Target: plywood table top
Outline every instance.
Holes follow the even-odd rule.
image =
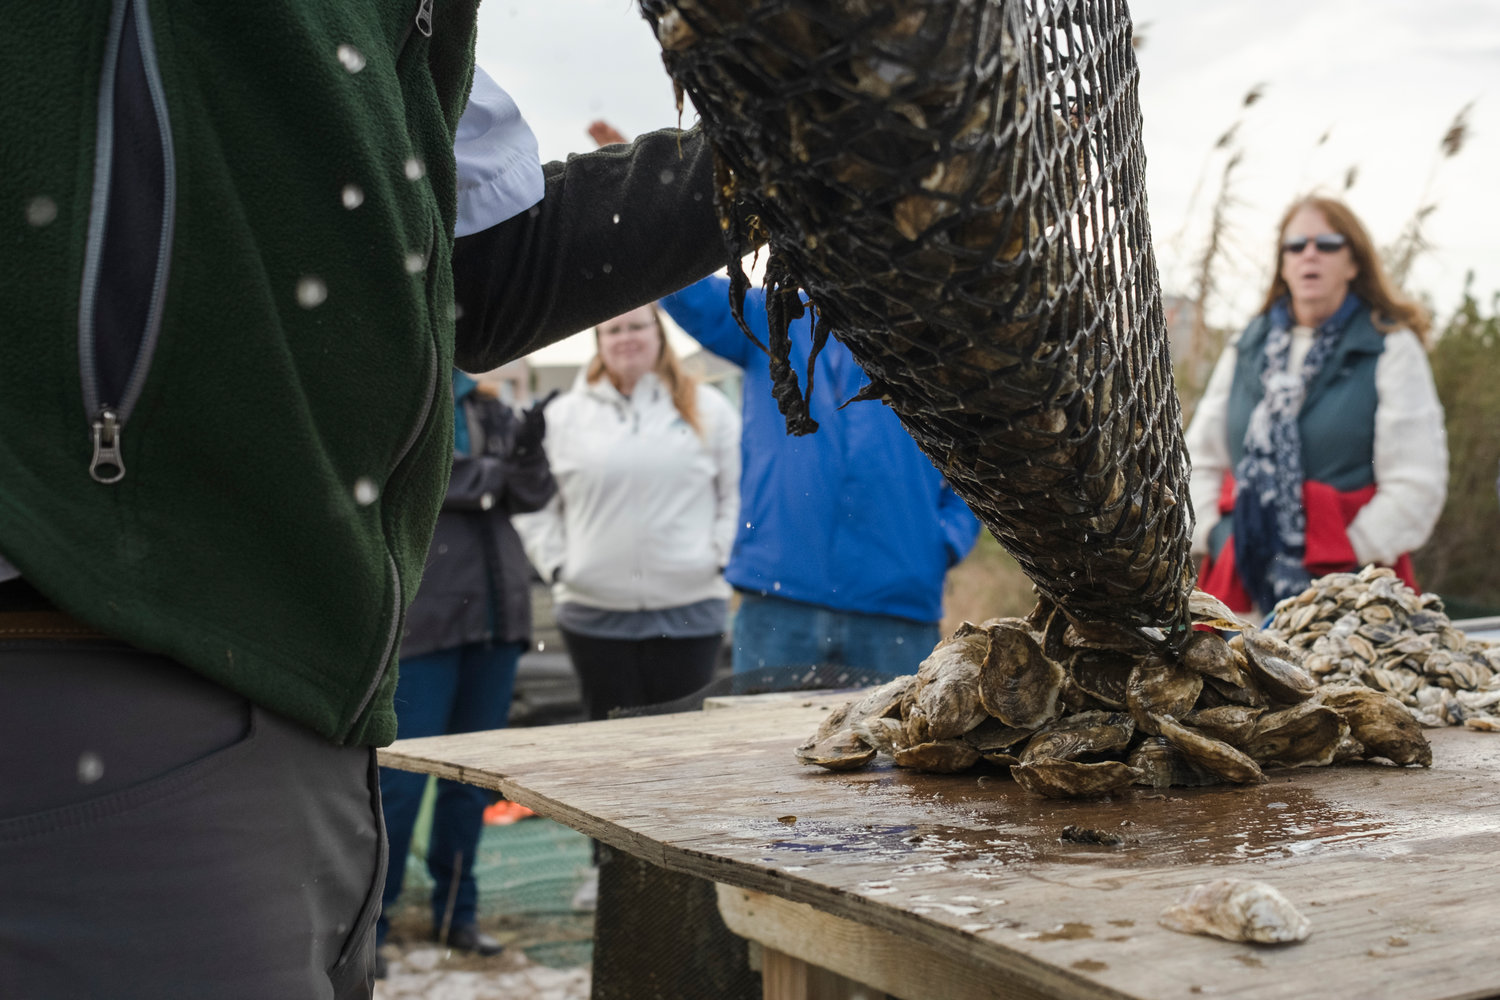
[[[381,763],[485,786],[606,843],[664,867],[791,900],[937,951],[971,978],[1005,984],[999,995],[1098,998],[1389,998],[1451,1000],[1500,996],[1500,735],[1453,730],[1429,731],[1435,763],[1431,770],[1368,765],[1273,771],[1264,785],[1132,791],[1103,802],[1059,802],[1032,797],[997,770],[938,776],[897,769],[884,757],[862,772],[834,773],[798,765],[792,750],[845,695],[780,696],[702,712],[402,741],[381,752]],[[1299,945],[1273,947],[1238,944],[1165,930],[1155,919],[1190,886],[1224,876],[1262,880],[1281,890],[1312,922],[1312,937]],[[1112,848],[1063,841],[1066,826],[1117,833],[1125,840]]]

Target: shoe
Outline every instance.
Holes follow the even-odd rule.
[[[481,931],[474,923],[452,927],[448,934],[446,944],[456,950],[470,952],[483,956],[495,956],[503,950],[503,946],[498,939]]]
[[[523,819],[533,817],[537,815],[534,811],[518,803],[508,800],[500,800],[485,809],[483,815],[483,822],[488,825],[508,825]]]

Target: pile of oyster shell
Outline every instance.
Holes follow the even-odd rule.
[[[1303,664],[1320,683],[1357,683],[1395,696],[1424,726],[1464,725],[1475,730],[1500,731],[1500,645],[1474,640],[1452,625],[1437,594],[1416,594],[1388,568],[1370,566],[1358,573],[1334,573],[1315,580],[1307,590],[1276,605],[1267,630],[1305,654]]]
[[[1029,792],[1056,798],[1099,796],[1135,785],[1158,787],[1262,782],[1265,767],[1321,766],[1352,759],[1379,758],[1399,765],[1431,763],[1431,748],[1412,715],[1393,697],[1360,684],[1319,685],[1301,663],[1301,653],[1276,637],[1248,626],[1212,597],[1197,591],[1192,600],[1194,622],[1239,633],[1227,641],[1218,631],[1196,631],[1173,652],[1163,643],[1150,650],[1122,651],[1115,636],[1092,637],[1069,625],[1049,656],[1046,625],[1031,618],[965,623],[938,645],[917,671],[870,690],[832,712],[795,754],[801,762],[834,770],[855,770],[885,752],[900,766],[935,772],[957,772],[982,764],[1003,767]]]

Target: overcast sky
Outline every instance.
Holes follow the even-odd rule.
[[[1166,290],[1187,292],[1227,154],[1212,147],[1238,119],[1237,141],[1245,156],[1234,177],[1234,204],[1222,290],[1210,314],[1236,328],[1249,318],[1268,277],[1276,218],[1295,194],[1317,188],[1339,195],[1349,168],[1358,167],[1357,180],[1345,196],[1382,244],[1392,242],[1420,203],[1437,203],[1426,230],[1435,247],[1416,267],[1408,290],[1430,295],[1442,315],[1456,304],[1466,270],[1476,271],[1475,289],[1486,298],[1500,286],[1500,4],[1490,0],[1383,0],[1138,0],[1130,6],[1143,45],[1139,53],[1151,223]],[[677,123],[673,97],[654,36],[629,0],[486,0],[480,12],[479,61],[516,99],[537,135],[545,160],[592,148],[584,129],[593,118],[606,117],[630,135]],[[1439,142],[1456,112],[1472,100],[1468,141],[1459,156],[1438,162]],[[1264,83],[1263,98],[1247,110],[1241,106],[1246,92]],[[690,103],[683,124],[695,120]]]

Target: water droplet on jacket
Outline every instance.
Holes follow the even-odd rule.
[[[672,183],[675,179],[675,173],[669,169],[663,169],[659,176],[660,182],[664,185]]]
[[[437,550],[439,555],[445,555],[448,551],[449,547],[445,544],[439,544]]]
[[[27,223],[34,227],[44,227],[56,219],[58,212],[58,207],[55,201],[49,197],[43,195],[34,197],[28,201],[25,211]]]
[[[465,315],[465,310],[462,304],[455,301],[453,308],[453,317],[455,321],[463,319]]]
[[[337,57],[342,66],[351,74],[356,74],[365,68],[366,60],[362,53],[352,45],[345,43],[339,45],[337,49]]]
[[[407,273],[411,274],[415,274],[419,273],[425,269],[425,257],[420,253],[412,252],[405,255],[404,264]]]
[[[479,505],[481,510],[487,511],[493,508],[495,500],[493,495],[489,493],[485,493],[480,497]]]
[[[601,267],[602,272],[606,274],[612,273],[612,264],[605,262]]]
[[[612,222],[615,224],[619,224],[620,220],[620,215],[617,213],[612,216]]]
[[[354,484],[354,498],[359,505],[368,506],[376,501],[379,495],[379,489],[373,480],[368,477],[359,477]]]
[[[404,164],[404,174],[407,179],[411,181],[416,181],[425,176],[425,165],[421,159],[413,157],[406,160]]]
[[[779,591],[783,588],[779,581],[775,581],[773,584],[773,591]]]
[[[752,522],[748,521],[744,523],[746,529],[750,529],[753,527]]]
[[[325,302],[328,294],[326,285],[322,279],[312,274],[301,278],[298,283],[296,291],[297,302],[303,309],[314,309]]]
[[[341,192],[341,200],[344,207],[350,210],[357,208],[363,203],[364,198],[364,194],[361,188],[356,185],[350,184],[344,186]]]
[[[80,755],[77,764],[77,779],[80,784],[93,784],[102,778],[104,771],[103,759],[96,753],[86,751]]]

